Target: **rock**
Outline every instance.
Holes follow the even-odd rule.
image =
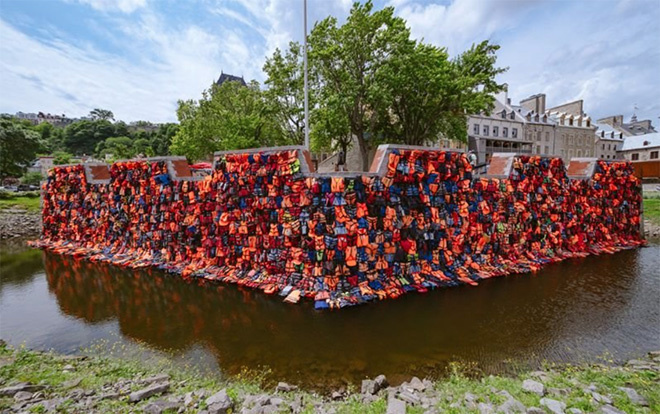
[[[385,375],[380,374],[382,375],[378,375],[374,380],[379,390],[387,387],[389,384],[385,376]]]
[[[647,400],[642,396],[637,393],[637,391],[631,388],[625,387],[619,387],[619,389],[625,393],[628,397],[631,402],[635,404],[647,407],[649,404]]]
[[[475,403],[477,399],[477,398],[474,394],[470,393],[465,393],[464,398],[465,401],[469,403]]]
[[[213,395],[206,399],[207,407],[210,414],[223,414],[229,411],[233,406],[233,402],[226,393],[226,389],[222,389],[222,390]]]
[[[331,395],[331,399],[336,401],[339,400],[343,399],[343,394],[337,391],[334,391]]]
[[[611,404],[612,402],[611,398],[608,397],[603,395],[596,392],[592,392],[591,394],[593,398],[597,403],[604,404]]]
[[[566,409],[566,404],[563,402],[548,398],[542,398],[539,403],[549,409],[552,413],[557,414],[563,414],[565,409]]]
[[[573,407],[575,408],[569,408],[568,411],[569,413],[574,414],[583,414],[583,411],[581,409],[577,408]]]
[[[272,397],[269,401],[270,405],[273,405],[278,406],[284,403],[284,401],[282,398],[276,397]]]
[[[110,393],[105,393],[99,396],[99,400],[114,399],[118,399],[120,396],[120,394],[116,392],[108,392]]]
[[[66,389],[68,389],[76,387],[82,382],[82,379],[81,378],[77,378],[77,379],[66,381],[61,384],[62,387]]]
[[[388,401],[386,414],[405,414],[406,412],[406,403],[403,401],[396,398],[389,398]]]
[[[522,389],[527,392],[534,393],[542,397],[545,395],[545,386],[541,383],[537,381],[529,379],[525,379],[527,380],[524,380],[522,385]]]
[[[374,402],[378,400],[378,397],[372,394],[367,393],[362,395],[362,402],[365,404],[369,404]]]
[[[570,390],[565,388],[548,388],[547,390],[547,394],[555,396],[566,396],[570,394]]]
[[[166,383],[161,383],[153,385],[149,387],[130,393],[129,398],[129,402],[137,402],[155,395],[165,392],[169,390],[170,386],[169,382],[164,382]]]
[[[143,379],[137,382],[140,384],[150,384],[158,382],[162,382],[169,381],[170,377],[169,375],[165,374],[159,374],[154,376]]]
[[[41,402],[41,404],[44,408],[44,411],[48,412],[49,411],[55,411],[58,407],[63,401],[63,399],[61,398],[56,398],[47,400]]]
[[[175,403],[175,402],[163,400],[161,399],[150,403],[144,408],[144,412],[148,414],[160,414],[167,410],[172,410],[179,411],[179,404]]]
[[[426,387],[422,381],[417,377],[413,377],[408,384],[408,388],[409,388],[415,391],[421,391],[419,392],[425,391]]]
[[[75,369],[76,368],[72,365],[68,364],[63,367],[63,371],[66,372],[74,371]]]
[[[192,392],[189,392],[184,395],[184,405],[187,406],[191,405],[194,400]]]
[[[373,395],[377,393],[379,389],[378,386],[375,381],[367,379],[363,380],[362,379],[361,388],[361,392],[362,394]]]
[[[420,398],[410,391],[404,390],[398,394],[398,398],[409,404],[414,405],[418,405],[420,402]]]
[[[276,387],[276,391],[285,392],[290,392],[294,391],[298,389],[298,387],[294,385],[291,385],[285,382],[279,382]]]
[[[534,371],[529,374],[529,375],[539,380],[540,381],[547,382],[550,378],[551,380],[551,375],[548,373],[544,371]]]
[[[625,414],[625,412],[618,409],[608,404],[608,405],[601,406],[599,412],[603,414]]]
[[[20,391],[15,394],[14,395],[14,399],[17,401],[25,401],[31,399],[33,394],[30,392],[24,391]]]
[[[491,404],[480,402],[477,407],[478,410],[480,414],[493,414],[495,411],[493,405]]]
[[[509,413],[526,413],[526,408],[524,404],[512,397],[511,397],[498,407],[498,412]]]
[[[10,397],[14,396],[18,392],[22,391],[29,392],[34,392],[39,391],[45,389],[45,386],[29,384],[30,383],[21,383],[16,385],[3,388],[0,389],[0,397]]]
[[[526,414],[546,414],[546,411],[540,408],[536,407],[529,407],[526,412]]]

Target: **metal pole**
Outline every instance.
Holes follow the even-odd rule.
[[[310,147],[309,136],[309,120],[308,97],[308,73],[307,50],[307,0],[304,0],[304,108],[305,148],[309,151]]]

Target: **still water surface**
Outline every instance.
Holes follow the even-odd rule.
[[[106,265],[93,264],[22,247],[0,246],[0,337],[13,345],[72,353],[103,340],[129,347],[141,344],[153,352],[226,374],[236,374],[244,368],[270,370],[269,380],[283,380],[318,389],[338,386],[383,373],[396,383],[412,375],[439,376],[451,361],[469,362],[485,373],[506,371],[510,366],[534,366],[544,360],[559,362],[592,361],[604,355],[620,360],[660,348],[660,247],[656,244],[646,248],[554,264],[537,273],[486,280],[477,287],[461,287],[405,296],[399,299],[335,312],[315,312],[311,304],[287,305],[278,298],[231,286],[191,283],[157,271],[130,271]]]

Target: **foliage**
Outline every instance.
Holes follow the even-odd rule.
[[[53,153],[54,159],[53,161],[54,165],[61,165],[70,164],[73,156],[72,154],[62,151],[56,151]]]
[[[239,82],[228,81],[219,86],[214,84],[209,90],[204,91],[201,101],[179,101],[177,115],[181,125],[173,139],[170,151],[175,154],[184,155],[192,161],[206,158],[215,151],[277,145],[289,143],[275,119],[272,108],[255,80],[244,86]]]
[[[267,59],[263,69],[268,77],[265,83],[268,87],[264,94],[269,104],[273,106],[273,113],[282,129],[291,143],[300,144],[304,143],[304,85],[303,62],[303,47],[297,42],[290,42],[288,51],[284,54],[277,48],[272,57]]]
[[[102,157],[110,155],[116,159],[132,158],[135,154],[135,151],[133,147],[133,141],[130,137],[123,136],[111,137],[97,144],[95,153]]]
[[[41,180],[43,179],[43,178],[40,172],[28,172],[22,176],[20,180],[22,184],[31,185],[39,185]]]
[[[13,176],[17,177],[22,175],[31,162],[33,161],[37,153],[42,147],[39,134],[30,128],[28,124],[10,119],[3,119],[0,119],[0,178]]]
[[[64,142],[66,150],[76,155],[88,155],[93,154],[96,147],[100,142],[104,141],[108,138],[116,136],[113,124],[107,120],[98,119],[90,121],[86,120],[75,122],[67,126],[64,131]]]
[[[89,116],[94,120],[114,120],[114,115],[112,111],[104,109],[96,108],[91,111],[90,110]]]
[[[32,212],[37,212],[41,209],[40,203],[41,203],[38,190],[33,192],[14,193],[6,192],[0,192],[0,210],[15,207],[22,208]]]

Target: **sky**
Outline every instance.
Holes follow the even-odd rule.
[[[175,122],[178,99],[196,99],[224,72],[264,82],[263,64],[276,48],[285,49],[290,41],[303,41],[303,0],[0,0],[0,113],[43,112],[78,117],[87,115],[94,108],[111,109],[117,119],[127,121]],[[590,0],[586,1],[514,0],[374,0],[375,8],[395,6],[395,14],[405,19],[414,38],[443,47],[453,56],[486,39],[501,46],[496,64],[510,69],[497,80],[507,83],[513,103],[537,93],[545,93],[548,107],[583,98],[585,111],[594,119],[622,113],[627,121],[634,112],[639,119],[649,119],[660,125],[660,0]],[[308,0],[308,31],[317,22],[331,15],[343,22],[350,11],[352,0]]]

